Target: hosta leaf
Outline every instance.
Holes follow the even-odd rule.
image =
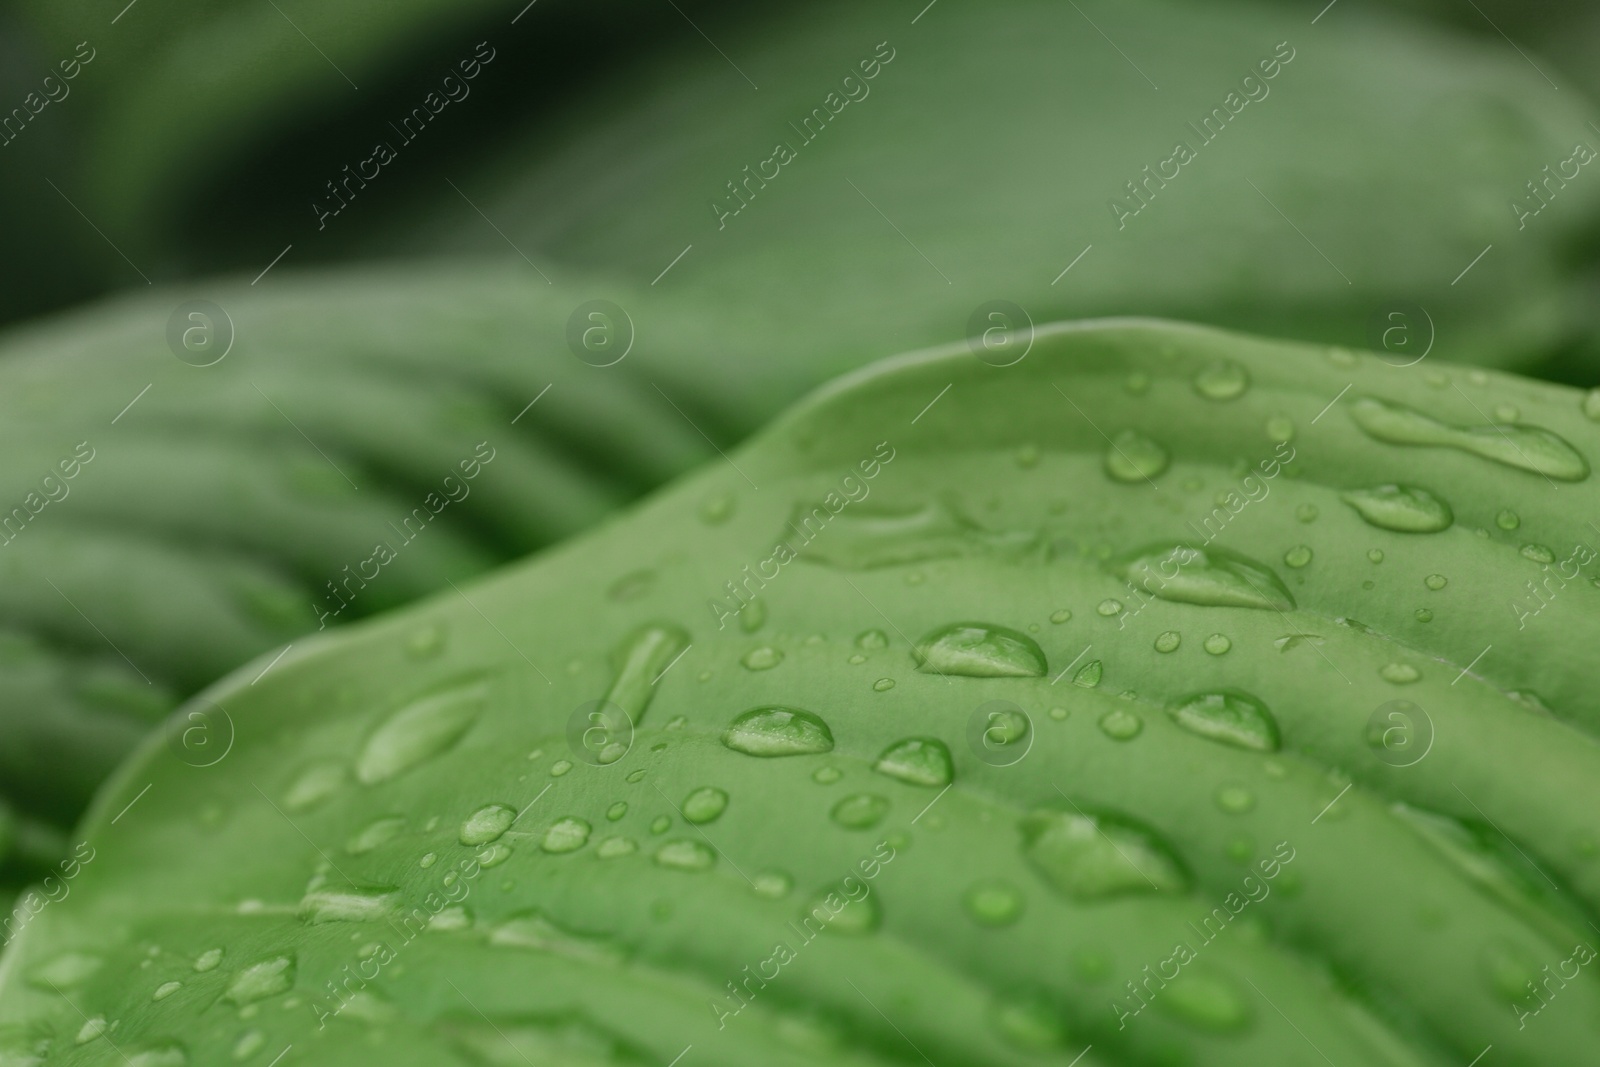
[[[1453,425],[1538,429],[1590,460],[1598,437],[1575,391],[1454,368],[1397,370],[1374,358],[1147,322],[1050,329],[1021,363],[999,370],[948,348],[878,366],[820,392],[747,445],[604,527],[485,581],[297,647],[263,680],[241,671],[191,705],[228,707],[239,735],[224,763],[197,769],[152,740],[100,796],[82,831],[97,855],[15,941],[0,975],[0,1020],[13,1055],[44,1049],[97,1063],[140,1054],[217,1063],[235,1051],[319,1063],[669,1062],[686,1050],[700,1062],[1023,1063],[1125,1063],[1424,1064],[1468,1062],[1490,1045],[1504,1064],[1587,1064],[1600,1002],[1589,921],[1600,898],[1593,825],[1600,719],[1583,652],[1596,640],[1592,553],[1558,587],[1548,574],[1593,538],[1594,480],[1554,481],[1497,457],[1375,439],[1351,417],[1360,400],[1412,407]],[[1162,569],[1119,575],[1114,558],[1138,544],[1213,542],[1239,582],[1275,574],[1293,600],[1153,596]],[[884,539],[934,537],[939,553],[804,558],[792,542],[826,540],[851,517],[950,508],[993,539],[951,540],[946,526],[879,525]],[[1451,505],[1454,524],[1432,533],[1369,526],[1342,494],[1404,478]],[[994,657],[949,656],[931,673],[926,637],[959,625],[997,638],[959,648],[1042,656],[1044,672],[994,672]],[[1163,446],[1172,462],[1147,482],[1118,481],[1104,470],[1109,440],[1131,428]],[[1193,386],[1220,359],[1247,371],[1249,388],[1218,401]],[[670,626],[688,638],[660,669],[638,646]],[[1533,578],[1550,581],[1537,613],[1506,607]],[[603,714],[606,693],[643,691],[624,720]],[[393,774],[357,775],[378,738]],[[288,798],[308,774],[327,784],[291,810]],[[443,725],[419,704],[476,709]],[[1096,686],[1065,682],[1091,660],[1102,666]],[[815,500],[823,516],[797,530],[794,508]]]

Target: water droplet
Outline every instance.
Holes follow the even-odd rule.
[[[695,790],[686,797],[682,806],[682,813],[686,822],[693,824],[704,824],[715,820],[723,813],[727,806],[729,798],[727,793],[718,788],[707,786]]]
[[[208,972],[216,968],[223,958],[224,952],[222,948],[212,948],[201,953],[194,961],[193,968],[196,972]]]
[[[1246,1029],[1251,1019],[1249,1005],[1244,995],[1234,984],[1217,973],[1199,969],[1189,969],[1161,991],[1163,996],[1155,1002],[1158,1008],[1182,1022],[1202,1030],[1228,1033]]]
[[[1507,942],[1499,942],[1487,946],[1481,953],[1481,966],[1492,990],[1497,996],[1515,1005],[1529,999],[1529,988],[1537,988],[1540,979],[1541,961],[1522,946]]]
[[[671,821],[670,817],[663,814],[655,818],[649,826],[649,830],[652,835],[658,836],[666,832],[671,827]]]
[[[1255,806],[1255,797],[1247,788],[1235,785],[1227,785],[1218,789],[1215,798],[1219,809],[1230,814],[1242,814],[1251,811]]]
[[[547,853],[562,854],[573,852],[583,847],[587,843],[591,830],[590,824],[582,819],[569,816],[559,820],[547,830],[540,844],[541,849]]]
[[[641,569],[624,575],[615,581],[608,590],[608,596],[613,600],[619,602],[629,602],[639,598],[649,591],[655,580],[656,574],[648,569]]]
[[[1428,490],[1413,486],[1387,484],[1368,489],[1351,490],[1341,494],[1341,499],[1353,507],[1368,524],[1386,530],[1407,533],[1437,532],[1448,528],[1454,521],[1453,512],[1447,503]]]
[[[1414,667],[1408,664],[1394,662],[1386,665],[1380,669],[1379,674],[1385,680],[1394,684],[1407,684],[1415,682],[1420,678],[1420,672]]]
[[[446,631],[442,623],[432,622],[421,627],[411,633],[405,640],[404,650],[407,657],[414,660],[425,660],[437,655],[443,650],[446,642]]]
[[[1031,469],[1038,464],[1040,457],[1040,450],[1035,444],[1025,444],[1017,449],[1015,455],[1015,462],[1020,469]]]
[[[1226,635],[1219,633],[1213,633],[1204,640],[1203,647],[1207,653],[1220,656],[1227,653],[1232,648],[1232,642]]]
[[[1127,483],[1140,482],[1157,477],[1167,469],[1170,459],[1167,450],[1155,441],[1135,430],[1122,430],[1114,439],[1105,456],[1105,469],[1114,480]]]
[[[1008,996],[996,1004],[993,1018],[995,1027],[1007,1043],[1031,1053],[1046,1053],[1062,1047],[1068,1039],[1067,1028],[1049,1004],[1041,998],[1027,997],[1020,999]]]
[[[108,1027],[108,1021],[104,1015],[96,1015],[86,1020],[77,1033],[75,1043],[79,1045],[85,1044],[103,1035]],[[20,1058],[16,1061],[20,1064],[29,1062],[28,1058]],[[43,1061],[37,1060],[31,1060],[36,1064]]]
[[[927,673],[973,677],[1041,677],[1048,672],[1044,653],[1033,639],[1018,631],[997,625],[982,623],[957,623],[932,631],[919,642],[914,652],[918,670]]]
[[[1100,729],[1108,736],[1115,740],[1126,741],[1135,738],[1142,730],[1142,719],[1134,713],[1118,707],[1102,715],[1098,722]]]
[[[1508,403],[1501,403],[1495,407],[1494,412],[1495,419],[1500,422],[1508,423],[1516,421],[1520,416],[1520,411],[1516,406]]]
[[[1124,381],[1124,387],[1131,395],[1142,395],[1149,390],[1151,378],[1147,372],[1137,371],[1129,374]]]
[[[512,848],[505,842],[500,840],[480,850],[474,857],[480,866],[485,869],[492,868],[503,863],[512,856]]]
[[[486,680],[476,679],[466,683],[458,683],[415,700],[389,715],[368,737],[357,759],[356,776],[363,784],[372,785],[386,781],[448,750],[471,728],[481,712],[489,689]]]
[[[1293,421],[1286,416],[1280,414],[1269,417],[1265,425],[1266,434],[1270,440],[1282,443],[1290,441],[1294,437],[1295,429]]]
[[[1246,391],[1250,382],[1248,373],[1243,366],[1233,360],[1220,360],[1211,363],[1199,371],[1194,380],[1194,388],[1199,395],[1215,401],[1225,401],[1235,399]]]
[[[884,692],[894,688],[896,683],[893,678],[884,677],[879,679],[874,682],[872,688],[878,692]]]
[[[1367,558],[1374,564],[1380,564],[1384,561],[1385,556],[1382,550],[1374,548],[1368,551]],[[1368,589],[1373,588],[1373,583],[1367,582],[1362,585]]]
[[[732,516],[735,506],[735,499],[730,493],[720,492],[711,495],[704,499],[699,510],[699,515],[702,521],[709,525],[719,525],[726,521]]]
[[[1189,875],[1175,851],[1151,829],[1134,820],[1106,813],[1088,814],[1076,808],[1071,811],[1040,809],[1026,816],[1021,822],[1024,856],[1054,889],[1077,901],[1092,901],[1124,895],[1157,892],[1181,893],[1189,887]]]
[[[303,769],[286,791],[283,798],[284,805],[288,810],[296,812],[307,810],[325,801],[337,791],[347,780],[346,768],[342,763],[332,760],[321,760],[312,763]]]
[[[463,846],[477,846],[491,843],[503,835],[516,818],[516,809],[500,804],[489,804],[473,812],[461,825],[458,839]]]
[[[1509,509],[1501,509],[1496,516],[1496,525],[1503,530],[1514,530],[1520,526],[1520,518],[1517,513]]]
[[[890,804],[887,798],[874,794],[852,794],[843,798],[835,804],[831,811],[831,817],[835,823],[847,829],[856,830],[868,829],[878,824],[888,812]]]
[[[1069,621],[1072,617],[1072,612],[1068,609],[1061,609],[1052,613],[1049,617],[1049,621],[1055,624],[1061,624]]]
[[[943,787],[953,780],[953,763],[949,749],[942,741],[932,738],[908,738],[895,743],[885,750],[874,765],[874,770],[896,780],[909,784],[928,787]]]
[[[1099,686],[1103,673],[1103,666],[1101,660],[1092,660],[1081,667],[1074,675],[1073,682],[1077,686],[1085,688],[1093,688]]]
[[[298,912],[300,919],[313,924],[329,922],[371,922],[383,919],[391,913],[399,898],[398,890],[392,886],[347,886],[325,887],[307,890],[299,905]]]
[[[185,1067],[188,1063],[188,1055],[182,1046],[174,1042],[167,1042],[130,1052],[126,1057],[127,1067]]]
[[[738,613],[740,630],[748,634],[758,632],[767,620],[766,600],[758,597],[745,603]]]
[[[1424,583],[1428,589],[1435,591],[1443,589],[1447,584],[1447,580],[1445,576],[1438,574],[1431,574],[1425,578]]]
[[[685,630],[669,623],[651,623],[634,630],[612,652],[611,663],[615,673],[613,682],[603,698],[624,712],[635,728],[639,726],[652,699],[660,686],[655,684],[689,646],[690,638]]]
[[[981,925],[994,927],[1008,925],[1016,921],[1021,915],[1024,903],[1022,895],[1015,887],[1003,881],[992,880],[975,884],[966,891],[963,900],[968,915]]]
[[[1362,398],[1351,407],[1351,416],[1361,429],[1376,440],[1400,445],[1451,447],[1500,464],[1566,481],[1581,481],[1589,475],[1588,463],[1564,438],[1542,428],[1512,424],[1462,428],[1445,424],[1419,411],[1370,398]]]
[[[181,989],[182,983],[174,980],[166,982],[157,987],[152,995],[152,999],[156,1001],[164,1000]]]
[[[855,640],[856,647],[866,651],[879,651],[887,648],[889,643],[887,635],[881,630],[871,629],[860,633]]]
[[[867,656],[861,653],[855,653],[848,657],[847,662],[852,665],[859,665],[866,662]]]
[[[1430,610],[1426,608],[1419,608],[1414,613],[1415,617],[1419,622],[1426,623],[1431,622],[1434,617],[1434,613]]]
[[[1113,598],[1107,598],[1099,603],[1096,609],[1097,613],[1103,617],[1110,617],[1118,615],[1123,609],[1123,604],[1119,601]]]
[[[1299,569],[1308,565],[1313,560],[1313,552],[1311,548],[1303,544],[1299,544],[1289,549],[1283,557],[1284,563],[1291,568]]]
[[[419,867],[423,869],[431,868],[437,861],[437,855],[433,852],[428,852],[421,857],[419,861]]]
[[[773,757],[824,753],[833,749],[834,739],[826,723],[817,715],[801,709],[778,706],[767,706],[752,709],[740,715],[732,722],[722,738],[724,745],[732,750],[759,757]]]
[[[1169,706],[1168,713],[1178,725],[1201,737],[1256,751],[1268,752],[1277,751],[1281,743],[1278,725],[1266,705],[1250,694],[1237,690],[1222,690],[1195,694]]]
[[[1181,643],[1181,634],[1176,631],[1166,631],[1157,636],[1154,643],[1155,650],[1161,653],[1169,653],[1178,649]]]
[[[550,777],[562,777],[571,771],[573,767],[573,763],[565,759],[559,759],[552,764],[550,771]]]
[[[780,899],[788,894],[792,889],[793,883],[791,878],[783,872],[769,871],[756,874],[753,880],[755,890],[759,895],[772,899]]]
[[[654,855],[654,861],[658,866],[685,871],[702,871],[711,868],[716,863],[716,855],[710,847],[700,841],[683,839],[664,842]]]
[[[616,801],[607,808],[605,815],[608,821],[614,822],[619,820],[624,817],[628,809],[627,803],[622,801]]]
[[[296,973],[296,961],[294,955],[282,955],[269,958],[250,965],[235,974],[223,994],[222,999],[240,1007],[287,992],[293,985]]]
[[[1285,611],[1295,607],[1294,599],[1275,572],[1266,566],[1244,556],[1214,548],[1199,549],[1179,543],[1150,546],[1140,550],[1114,567],[1115,572],[1135,586],[1163,600],[1206,606],[1255,608]]]
[[[1555,562],[1555,553],[1548,547],[1534,542],[1521,546],[1520,553],[1523,557],[1540,564],[1551,564]]]
[[[615,858],[636,852],[638,847],[635,841],[621,836],[611,836],[601,841],[597,848],[597,855],[603,859]]]
[[[864,935],[876,930],[882,920],[877,892],[856,900],[840,889],[823,889],[813,897],[803,912],[802,923],[819,924],[829,931],[850,935]]]
[[[842,778],[843,772],[833,765],[825,765],[816,769],[811,776],[814,781],[820,784],[829,785],[837,782]]]
[[[746,668],[753,671],[761,671],[774,668],[782,661],[783,655],[781,651],[770,646],[762,646],[748,652],[741,661]]]
[[[386,816],[373,821],[346,842],[344,848],[349,854],[358,855],[371,851],[392,840],[402,833],[407,822],[403,816]]]

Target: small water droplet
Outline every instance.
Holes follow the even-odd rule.
[[[655,818],[651,823],[649,827],[650,833],[654,836],[659,836],[667,831],[671,825],[671,820],[669,816],[663,814]]]
[[[626,776],[627,783],[636,784],[643,780],[646,775],[646,771],[642,768],[631,772]]]
[[[829,785],[837,782],[842,778],[843,772],[833,765],[825,765],[816,769],[811,776],[814,781],[820,784]]]
[[[94,975],[104,964],[103,958],[94,954],[78,952],[67,952],[53,957],[30,972],[28,982],[34,987],[47,990],[53,987],[68,989],[80,985]]]
[[[498,841],[476,852],[475,858],[480,867],[487,869],[497,866],[509,859],[513,853],[510,845],[503,841]]]
[[[1107,736],[1119,741],[1126,741],[1135,738],[1142,730],[1142,720],[1137,714],[1122,708],[1116,708],[1102,715],[1098,722],[1099,727]]]
[[[793,883],[791,877],[782,872],[769,871],[756,874],[753,880],[754,889],[759,895],[772,899],[779,899],[787,895],[792,889]]]
[[[620,836],[610,836],[601,841],[597,848],[597,855],[603,859],[615,858],[636,852],[638,847],[636,842],[628,838]]]
[[[878,692],[883,692],[894,688],[896,683],[893,678],[884,677],[879,679],[874,682],[872,688]]]
[[[1436,591],[1443,589],[1447,584],[1447,578],[1439,574],[1431,574],[1425,578],[1424,583],[1427,588],[1431,590]]]
[[[470,847],[491,843],[503,835],[516,818],[516,809],[500,804],[489,804],[473,812],[461,825],[458,837],[459,843]]]
[[[182,983],[174,980],[163,983],[154,990],[152,997],[153,1000],[158,1001],[163,1000],[177,992],[181,988]]]
[[[1022,914],[1024,901],[1021,892],[1007,882],[995,880],[976,883],[965,892],[963,900],[968,916],[981,925],[995,927],[1008,925],[1015,922]]]
[[[1255,798],[1253,793],[1245,787],[1236,785],[1226,785],[1218,789],[1215,798],[1219,809],[1230,814],[1242,814],[1251,811],[1255,806]]]
[[[822,889],[809,902],[802,914],[802,923],[825,926],[828,932],[850,935],[864,935],[876,930],[882,920],[877,892],[855,900],[842,889]]]
[[[1176,852],[1153,830],[1134,820],[1108,813],[1090,814],[1079,808],[1068,811],[1039,808],[1021,821],[1024,856],[1052,888],[1077,901],[1094,901],[1124,895],[1156,892],[1179,893],[1187,890],[1190,878]]]
[[[731,517],[735,508],[735,499],[731,493],[719,492],[706,497],[702,502],[699,511],[700,519],[708,525],[720,525]]]
[[[1289,549],[1283,557],[1284,563],[1291,568],[1299,569],[1308,565],[1313,560],[1313,552],[1311,548],[1303,544],[1299,544]]]
[[[1386,665],[1380,669],[1379,674],[1385,680],[1394,684],[1407,684],[1415,682],[1420,679],[1420,672],[1414,667],[1408,664],[1394,662]]]
[[[1231,639],[1220,633],[1213,633],[1204,640],[1203,647],[1207,653],[1220,656],[1227,653],[1232,647]]]
[[[212,948],[201,953],[194,961],[193,968],[196,972],[208,972],[216,968],[223,958],[224,952],[222,948]]]
[[[404,646],[405,655],[412,660],[423,660],[432,658],[442,651],[446,642],[446,631],[444,625],[438,622],[431,622],[415,630],[406,638]]]
[[[748,652],[741,660],[742,665],[751,671],[762,671],[774,668],[782,661],[783,655],[781,651],[770,646],[762,646]]]
[[[1372,564],[1380,564],[1384,561],[1385,556],[1382,550],[1374,548],[1368,551],[1367,557]],[[1374,586],[1370,583],[1364,583],[1364,587],[1369,589]]]
[[[342,763],[332,760],[319,760],[305,767],[286,791],[283,798],[284,805],[288,810],[296,812],[307,810],[327,800],[347,781],[347,771]]]
[[[1297,506],[1295,510],[1295,518],[1302,523],[1308,524],[1314,522],[1319,515],[1319,510],[1314,504],[1304,503]]]
[[[1141,371],[1136,371],[1129,374],[1124,381],[1124,388],[1132,395],[1142,395],[1147,392],[1151,384],[1151,378],[1148,373]]]
[[[582,848],[587,842],[592,828],[588,822],[576,817],[568,816],[559,820],[549,827],[540,843],[541,848],[545,853],[560,854],[570,853]]]
[[[1048,1002],[1041,998],[1007,996],[996,1003],[993,1018],[995,1028],[1008,1044],[1030,1053],[1048,1053],[1065,1045],[1068,1038],[1067,1028]]]
[[[1069,711],[1067,708],[1057,706],[1050,709],[1048,714],[1051,719],[1057,721],[1063,721],[1069,717]]]
[[[1241,1031],[1249,1025],[1251,1014],[1246,997],[1233,983],[1218,973],[1207,971],[1202,967],[1185,971],[1162,991],[1162,997],[1156,1001],[1158,1008],[1182,1022],[1200,1030],[1228,1033]]]
[[[1049,617],[1049,621],[1055,624],[1061,624],[1069,621],[1072,617],[1072,612],[1068,609],[1061,609],[1052,613]]]
[[[1426,623],[1430,622],[1434,619],[1434,614],[1430,609],[1424,608],[1419,608],[1414,613],[1415,617],[1419,622]]]
[[[458,682],[412,701],[391,714],[369,735],[357,759],[356,776],[363,784],[372,785],[388,780],[450,749],[474,724],[482,710],[488,691],[488,684],[480,678],[463,683]]]
[[[1295,425],[1289,417],[1280,414],[1269,417],[1265,425],[1266,434],[1270,440],[1281,443],[1289,442],[1293,437],[1295,432]]]
[[[881,630],[869,629],[858,635],[854,641],[857,648],[867,651],[879,651],[887,648],[889,643],[887,635]]]
[[[1427,533],[1445,530],[1454,522],[1453,512],[1447,503],[1426,489],[1408,485],[1387,484],[1368,489],[1351,490],[1341,494],[1341,499],[1354,508],[1363,520],[1376,528],[1405,533]]]
[[[1157,636],[1154,643],[1155,650],[1161,653],[1170,653],[1178,649],[1181,643],[1181,634],[1176,631],[1166,631]]]
[[[1201,737],[1256,751],[1275,752],[1281,745],[1279,729],[1275,719],[1264,703],[1250,694],[1237,690],[1222,690],[1195,694],[1169,706],[1168,713],[1178,725]]]
[[[296,973],[296,961],[294,955],[280,955],[263,960],[246,967],[234,975],[221,998],[239,1007],[248,1005],[260,1000],[287,992],[293,985]]]
[[[647,593],[654,583],[656,576],[652,570],[640,569],[624,575],[618,579],[609,587],[607,595],[613,600],[619,602],[628,602],[638,599]]]
[[[304,895],[298,907],[299,918],[309,923],[316,924],[331,922],[372,922],[380,920],[391,914],[399,898],[398,890],[392,886],[345,885],[310,889]]]
[[[377,848],[399,836],[405,828],[406,820],[401,816],[386,816],[373,821],[348,840],[344,847],[347,852],[353,855],[363,854]]]
[[[682,806],[682,813],[685,820],[692,824],[704,824],[715,820],[723,813],[727,806],[729,798],[727,793],[715,787],[706,786],[695,790],[686,797]]]
[[[657,622],[641,626],[627,635],[613,651],[611,658],[614,680],[602,699],[623,711],[636,729],[642,722],[652,699],[661,687],[656,684],[689,646],[690,638],[687,632],[675,624]]]
[[[1170,462],[1170,456],[1165,448],[1150,438],[1129,428],[1117,434],[1105,455],[1105,469],[1114,480],[1126,483],[1142,482],[1157,477],[1166,470]]]
[[[573,763],[565,759],[559,759],[552,764],[550,771],[550,777],[562,777],[571,771],[573,767]]]
[[[607,808],[605,815],[608,821],[616,822],[625,816],[628,810],[628,806],[626,802],[622,801],[616,801]]]
[[[1041,677],[1048,672],[1044,653],[1033,639],[1018,631],[993,624],[979,623],[956,623],[932,631],[919,642],[914,652],[918,670],[927,673],[973,677]]]
[[[914,785],[929,787],[943,787],[953,780],[953,764],[949,748],[940,740],[925,737],[904,739],[893,744],[882,753],[874,766],[874,770],[896,780]]]
[[[1496,516],[1496,525],[1503,530],[1514,530],[1520,526],[1520,518],[1517,513],[1509,509],[1501,509]]]
[[[1507,423],[1516,421],[1520,416],[1520,410],[1514,405],[1507,403],[1501,403],[1496,406],[1494,410],[1494,416],[1496,420]]]
[[[722,738],[724,745],[732,750],[759,757],[771,757],[814,754],[830,751],[835,742],[826,723],[817,715],[801,709],[778,706],[767,706],[752,709],[740,715],[732,722]]]
[[[1249,374],[1243,366],[1233,360],[1219,360],[1209,364],[1198,372],[1194,380],[1194,388],[1199,395],[1215,401],[1225,401],[1237,398],[1246,391],[1250,383]]]
[[[1018,467],[1022,469],[1031,469],[1038,464],[1040,457],[1040,451],[1037,445],[1031,444],[1024,444],[1017,449],[1014,458]]]
[[[1119,601],[1113,598],[1107,598],[1099,603],[1096,609],[1097,613],[1103,617],[1112,617],[1118,615],[1123,609],[1123,604]]]
[[[186,1067],[189,1061],[187,1053],[183,1047],[174,1042],[166,1042],[133,1051],[125,1056],[127,1067]]]
[[[75,1043],[79,1045],[85,1044],[103,1035],[108,1027],[108,1021],[104,1015],[96,1015],[86,1020],[77,1033]],[[35,1064],[43,1062],[42,1060],[20,1057],[16,1062],[23,1064],[31,1062]]]
[[[1102,660],[1092,660],[1081,667],[1074,675],[1073,682],[1077,686],[1085,688],[1094,688],[1100,684],[1103,673]]]
[[[868,829],[878,824],[888,812],[890,804],[887,798],[874,794],[862,793],[844,797],[833,806],[830,815],[835,823],[847,829],[856,830]]]
[[[1555,562],[1556,557],[1554,552],[1547,546],[1535,543],[1531,543],[1521,546],[1520,553],[1523,557],[1540,564],[1551,564]]]
[[[716,863],[716,855],[710,847],[700,841],[681,839],[663,843],[654,854],[654,861],[658,866],[685,871],[702,871],[711,868]]]
[[[428,852],[421,857],[419,861],[419,867],[423,869],[431,868],[437,861],[437,857],[436,853]]]

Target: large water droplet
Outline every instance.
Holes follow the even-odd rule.
[[[1105,455],[1105,466],[1108,474],[1115,480],[1127,483],[1140,482],[1155,478],[1166,470],[1170,462],[1170,456],[1165,448],[1150,438],[1136,431],[1130,429],[1121,431],[1113,440]]]
[[[296,973],[296,959],[291,953],[262,960],[242,969],[233,976],[221,999],[241,1007],[266,998],[287,992],[293,985]]]
[[[1212,547],[1201,549],[1181,543],[1148,546],[1113,566],[1114,572],[1145,592],[1164,600],[1205,606],[1254,608],[1287,611],[1295,606],[1295,600],[1273,569],[1246,557]]]
[[[500,804],[490,804],[476,810],[461,824],[458,837],[460,843],[469,847],[491,843],[503,835],[516,818],[516,809]]]
[[[653,855],[656,865],[672,869],[688,871],[702,871],[711,868],[716,862],[716,854],[709,846],[698,840],[681,839],[664,842]]]
[[[704,824],[715,820],[725,811],[729,800],[728,794],[721,789],[707,786],[698,789],[690,793],[683,802],[682,813],[685,820],[692,824]]]
[[[587,843],[591,830],[590,824],[582,819],[568,816],[561,819],[548,828],[540,844],[541,850],[553,854],[563,854],[572,852],[581,848]]]
[[[778,706],[767,706],[753,709],[740,715],[731,723],[722,740],[726,747],[752,756],[769,757],[815,754],[830,751],[835,742],[826,723],[817,715],[801,709]]]
[[[1453,523],[1453,512],[1447,503],[1426,489],[1410,486],[1387,484],[1368,489],[1351,490],[1342,494],[1341,498],[1353,507],[1366,522],[1378,528],[1405,533],[1425,533],[1443,531]]]
[[[1211,400],[1222,401],[1235,399],[1246,391],[1250,382],[1248,373],[1243,366],[1233,360],[1217,360],[1200,370],[1193,381],[1196,393]]]
[[[1560,436],[1542,428],[1512,424],[1463,428],[1445,424],[1419,411],[1368,397],[1357,401],[1350,409],[1353,420],[1368,435],[1382,442],[1402,445],[1451,447],[1504,465],[1565,481],[1581,481],[1589,475],[1589,467],[1582,455]]]
[[[1087,814],[1079,810],[1040,809],[1026,816],[1021,823],[1025,857],[1052,887],[1075,900],[1090,901],[1130,894],[1186,891],[1190,878],[1176,852],[1151,829],[1129,818],[1105,813]]]
[[[856,830],[868,829],[878,824],[888,812],[890,804],[887,798],[874,794],[854,794],[841,799],[832,808],[831,817],[835,823],[847,829]]]
[[[367,786],[386,781],[449,749],[466,733],[481,713],[488,690],[488,683],[480,678],[426,695],[406,705],[386,718],[367,739],[357,760],[356,770],[358,779]]]
[[[613,652],[612,663],[616,677],[603,699],[624,711],[635,727],[639,726],[657,688],[655,683],[689,645],[690,639],[686,631],[670,623],[654,623],[640,627],[628,635]]]
[[[1194,694],[1169,706],[1169,714],[1178,725],[1202,737],[1257,751],[1277,751],[1281,743],[1278,725],[1266,705],[1252,695],[1235,689]]]
[[[968,622],[952,624],[932,631],[919,642],[914,652],[918,670],[927,673],[973,677],[1039,677],[1047,674],[1047,663],[1043,651],[1033,639],[1016,630],[992,624]]]
[[[894,779],[913,785],[939,788],[949,784],[953,778],[953,764],[949,749],[942,741],[931,738],[908,738],[895,743],[885,750],[874,765],[876,771]]]
[[[399,898],[398,890],[391,886],[350,886],[328,887],[324,886],[308,891],[301,900],[297,914],[304,920],[312,923],[335,922],[370,922],[382,920],[392,912]]]

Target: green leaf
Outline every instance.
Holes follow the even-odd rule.
[[[1489,1044],[1541,1066],[1588,1063],[1600,988],[1580,949],[1600,897],[1593,831],[1600,709],[1584,663],[1600,620],[1592,602],[1594,479],[1556,482],[1490,454],[1380,440],[1352,417],[1361,399],[1412,407],[1454,425],[1537,429],[1589,461],[1600,436],[1575,391],[1455,368],[1396,370],[1375,358],[1152,322],[1044,330],[1026,359],[1002,371],[952,348],[889,362],[826,388],[738,450],[602,528],[484,581],[295,647],[264,679],[244,670],[203,693],[191,707],[227,706],[239,735],[225,762],[197,769],[153,739],[99,797],[82,831],[96,856],[12,944],[0,982],[0,1023],[12,1055],[85,1033],[84,1057],[274,1055],[289,1045],[304,1063],[668,1062],[685,1050],[704,1063],[1032,1063],[1041,1052],[1082,1063],[1465,1063]],[[1131,543],[1223,543],[1240,582],[1275,573],[1294,601],[1156,597],[1160,568],[1130,581],[1107,565]],[[1038,648],[1044,672],[924,672],[914,641],[973,619]],[[1341,494],[1405,476],[1450,505],[1455,523],[1431,534],[1369,525]],[[947,525],[865,524],[892,548],[928,535],[937,551],[802,556],[858,518],[939,506],[986,536],[954,539]],[[1172,463],[1148,483],[1107,474],[1108,441],[1130,428],[1161,444]],[[1218,360],[1236,360],[1251,384],[1227,401],[1193,388]],[[642,694],[622,721],[590,716],[614,690]],[[680,656],[656,669],[658,638],[669,627],[687,635]],[[1537,613],[1507,607],[1530,579],[1548,583]],[[1528,992],[1547,967],[1578,975],[1540,998]],[[1092,659],[1103,667],[1092,689],[1062,677]],[[378,739],[392,774],[357,774]],[[705,789],[727,797],[714,821],[696,822]],[[466,707],[445,729],[417,707]],[[823,504],[810,526],[789,524],[799,503]],[[1278,563],[1299,543],[1315,549],[1304,567]],[[1550,545],[1556,564],[1536,564],[1524,545]]]

